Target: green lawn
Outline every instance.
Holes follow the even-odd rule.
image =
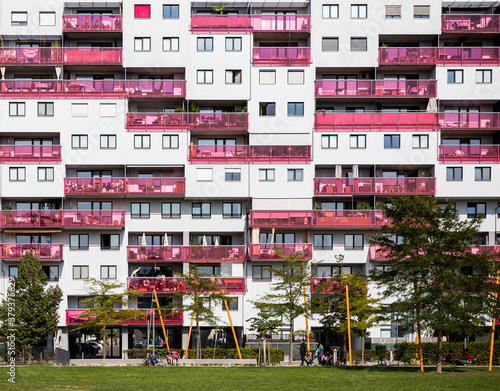
[[[7,368],[1,369],[0,390],[47,391],[72,390],[121,391],[129,390],[138,391],[168,390],[179,391],[197,391],[292,390],[352,390],[396,390],[400,391],[409,390],[476,390],[484,391],[500,389],[500,368],[495,368],[491,373],[485,368],[445,368],[445,373],[438,375],[432,372],[432,368],[428,368],[424,374],[420,374],[417,367],[377,368],[373,367],[359,368],[282,367],[276,368],[214,368],[150,367],[66,367],[36,366],[32,367],[17,367],[16,384],[7,383]]]

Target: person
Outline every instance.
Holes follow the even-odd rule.
[[[450,348],[449,352],[445,358],[445,362],[452,364],[454,363],[453,358],[453,354],[451,349]]]
[[[318,365],[322,366],[322,362],[324,350],[323,345],[319,342],[317,342],[316,345],[316,352],[318,360]]]
[[[307,351],[307,347],[304,341],[304,339],[301,340],[300,350],[301,360],[301,365],[299,366],[303,366],[304,362],[305,362],[308,367],[308,362],[306,358]]]
[[[176,364],[174,365],[178,365],[180,356],[179,355],[178,351],[173,351],[172,356],[173,362]]]
[[[166,356],[168,364],[169,365],[173,365],[173,356],[171,351],[169,350],[168,349]]]
[[[322,363],[323,366],[330,366],[332,358],[329,350],[326,350],[326,351],[323,356]]]
[[[463,362],[464,365],[468,364],[466,363],[471,363],[473,361],[473,357],[469,354],[468,349],[464,349]]]
[[[309,352],[309,357],[308,364],[311,366],[313,366],[314,358],[314,353],[313,349],[310,349]]]

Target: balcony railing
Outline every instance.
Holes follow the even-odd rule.
[[[310,288],[311,293],[330,293],[340,291],[341,287],[341,277],[323,277],[321,278],[312,278]]]
[[[210,34],[218,33],[235,34],[246,34],[254,32],[310,32],[311,26],[309,15],[191,15],[191,32],[199,34],[207,33]]]
[[[288,257],[292,254],[298,255],[300,259],[308,260],[312,259],[312,252],[313,248],[312,244],[249,244],[249,255],[250,259],[259,260],[280,260],[284,257]]]
[[[440,129],[464,129],[468,130],[471,129],[500,129],[500,113],[488,113],[484,112],[478,113],[470,112],[458,113],[447,112],[443,113],[438,113],[438,118]]]
[[[128,246],[127,251],[127,262],[183,262],[187,261],[206,262],[243,262],[245,259],[245,246],[148,246],[144,247],[140,246]]]
[[[162,97],[181,98],[185,97],[186,91],[185,87],[187,83],[183,80],[0,80],[0,97],[3,98],[71,98],[75,99],[80,98],[111,98],[134,97]]]
[[[311,49],[304,47],[259,47],[253,49],[253,66],[308,66],[311,62]]]
[[[113,177],[111,178],[65,178],[65,195],[90,195],[95,196],[96,194],[107,195],[126,195],[130,194],[135,195],[185,195],[185,178],[173,177],[130,178],[122,178]]]
[[[52,164],[61,162],[61,145],[0,145],[0,163],[38,164],[43,163]]]
[[[251,17],[253,32],[311,32],[311,19],[309,15],[252,15]]]
[[[493,14],[485,15],[487,14],[465,15],[450,15],[442,15],[442,32],[472,33],[498,33],[500,30],[500,15]]]
[[[496,260],[500,260],[500,247],[499,245],[493,246],[489,246],[485,245],[483,246],[475,246],[471,248],[472,255],[473,254],[482,254],[489,251],[496,255],[495,261]]]
[[[56,64],[75,65],[122,65],[122,48],[85,48],[83,47],[67,48],[45,47],[39,48],[0,48],[0,64],[9,65],[15,65],[19,64],[30,65],[52,65]]]
[[[362,113],[328,113],[319,111],[315,115],[315,130],[318,131],[406,131],[432,131],[439,130],[438,122],[436,113],[419,112],[403,113],[386,113],[382,112]]]
[[[440,66],[478,66],[487,65],[496,66],[500,65],[500,48],[494,47],[446,47],[446,48],[437,48],[437,57],[436,64]]]
[[[376,260],[383,260],[387,259],[388,255],[388,252],[386,251],[381,251],[379,245],[371,245],[369,251],[369,258],[371,261]]]
[[[17,260],[26,256],[27,252],[30,252],[40,260],[61,260],[62,256],[63,244],[16,244],[10,243],[8,244],[0,244],[0,258],[4,260]]]
[[[248,113],[127,113],[127,129],[130,131],[166,131],[205,130],[248,130]]]
[[[77,325],[86,322],[89,318],[78,318],[82,313],[86,311],[85,309],[73,309],[69,310],[66,310],[66,325]],[[164,324],[169,325],[183,325],[183,312],[174,312],[170,315],[164,316],[166,315],[164,311],[162,311],[162,317]],[[115,324],[136,325],[147,325],[147,313],[150,311],[144,310],[144,316],[141,316],[135,319],[129,319],[124,321],[118,322]],[[155,323],[160,326],[160,318],[157,311],[155,314]]]
[[[474,254],[483,253],[490,251],[497,255],[496,259],[500,261],[500,246],[474,246],[468,251]],[[371,245],[370,247],[369,256],[370,260],[384,260],[388,258],[388,251],[381,251],[379,245]]]
[[[388,221],[381,211],[375,210],[316,210],[312,211],[250,211],[249,225],[253,227],[305,227],[377,227],[388,224]]]
[[[139,278],[127,278],[127,289],[133,289],[144,292],[153,292],[153,290],[164,293],[173,293],[187,289],[186,285],[179,279],[175,277],[168,278],[166,277],[143,277]],[[216,284],[217,289],[230,293],[237,294],[243,294],[246,290],[245,278],[232,278],[208,277]]]
[[[500,163],[500,145],[475,145],[464,144],[460,145],[440,145],[439,150],[439,161],[442,163],[450,162],[461,163]]]
[[[122,65],[122,48],[88,48],[80,47],[78,48],[63,48],[63,61],[65,65]]]
[[[239,164],[250,163],[307,163],[311,161],[311,146],[235,146],[233,145],[219,146],[191,145],[189,148],[189,161],[192,163],[209,164],[214,163],[218,164],[231,163]]]
[[[63,15],[63,32],[69,32],[90,31],[94,32],[98,31],[113,32],[122,32],[122,15],[87,15],[81,14],[79,15]]]
[[[73,228],[92,227],[123,228],[125,225],[125,211],[107,210],[5,210],[0,212],[0,223],[2,228],[41,228],[52,227]]]
[[[436,64],[436,52],[437,48],[379,48],[379,65],[432,65]]]
[[[382,194],[397,195],[434,195],[436,192],[436,178],[423,178],[419,177],[409,178],[342,178],[320,177],[314,179],[314,192],[316,196],[349,195],[361,194],[366,195]]]
[[[315,83],[315,96],[318,97],[423,97],[437,97],[437,86],[436,81],[430,80],[317,80]]]

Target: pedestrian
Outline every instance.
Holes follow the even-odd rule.
[[[316,352],[318,360],[318,364],[321,366],[322,365],[322,361],[324,350],[323,345],[319,342],[317,342],[316,345]]]
[[[301,365],[299,366],[303,366],[304,362],[306,363],[306,366],[308,366],[308,361],[306,357],[307,351],[307,347],[304,341],[304,339],[301,340],[300,350],[301,360]]]

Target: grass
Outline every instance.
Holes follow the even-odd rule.
[[[67,390],[90,391],[115,391],[132,390],[143,391],[156,390],[195,391],[296,390],[318,390],[329,389],[337,391],[350,390],[416,391],[421,390],[477,390],[486,391],[499,389],[500,379],[500,368],[496,368],[491,372],[482,367],[453,368],[447,367],[441,375],[434,373],[432,368],[427,368],[424,374],[419,373],[417,367],[359,367],[347,368],[295,367],[262,368],[242,367],[229,368],[137,367],[67,367],[34,366],[16,368],[16,384],[8,384],[7,379],[7,367],[0,371],[0,390],[47,391],[63,391]]]

